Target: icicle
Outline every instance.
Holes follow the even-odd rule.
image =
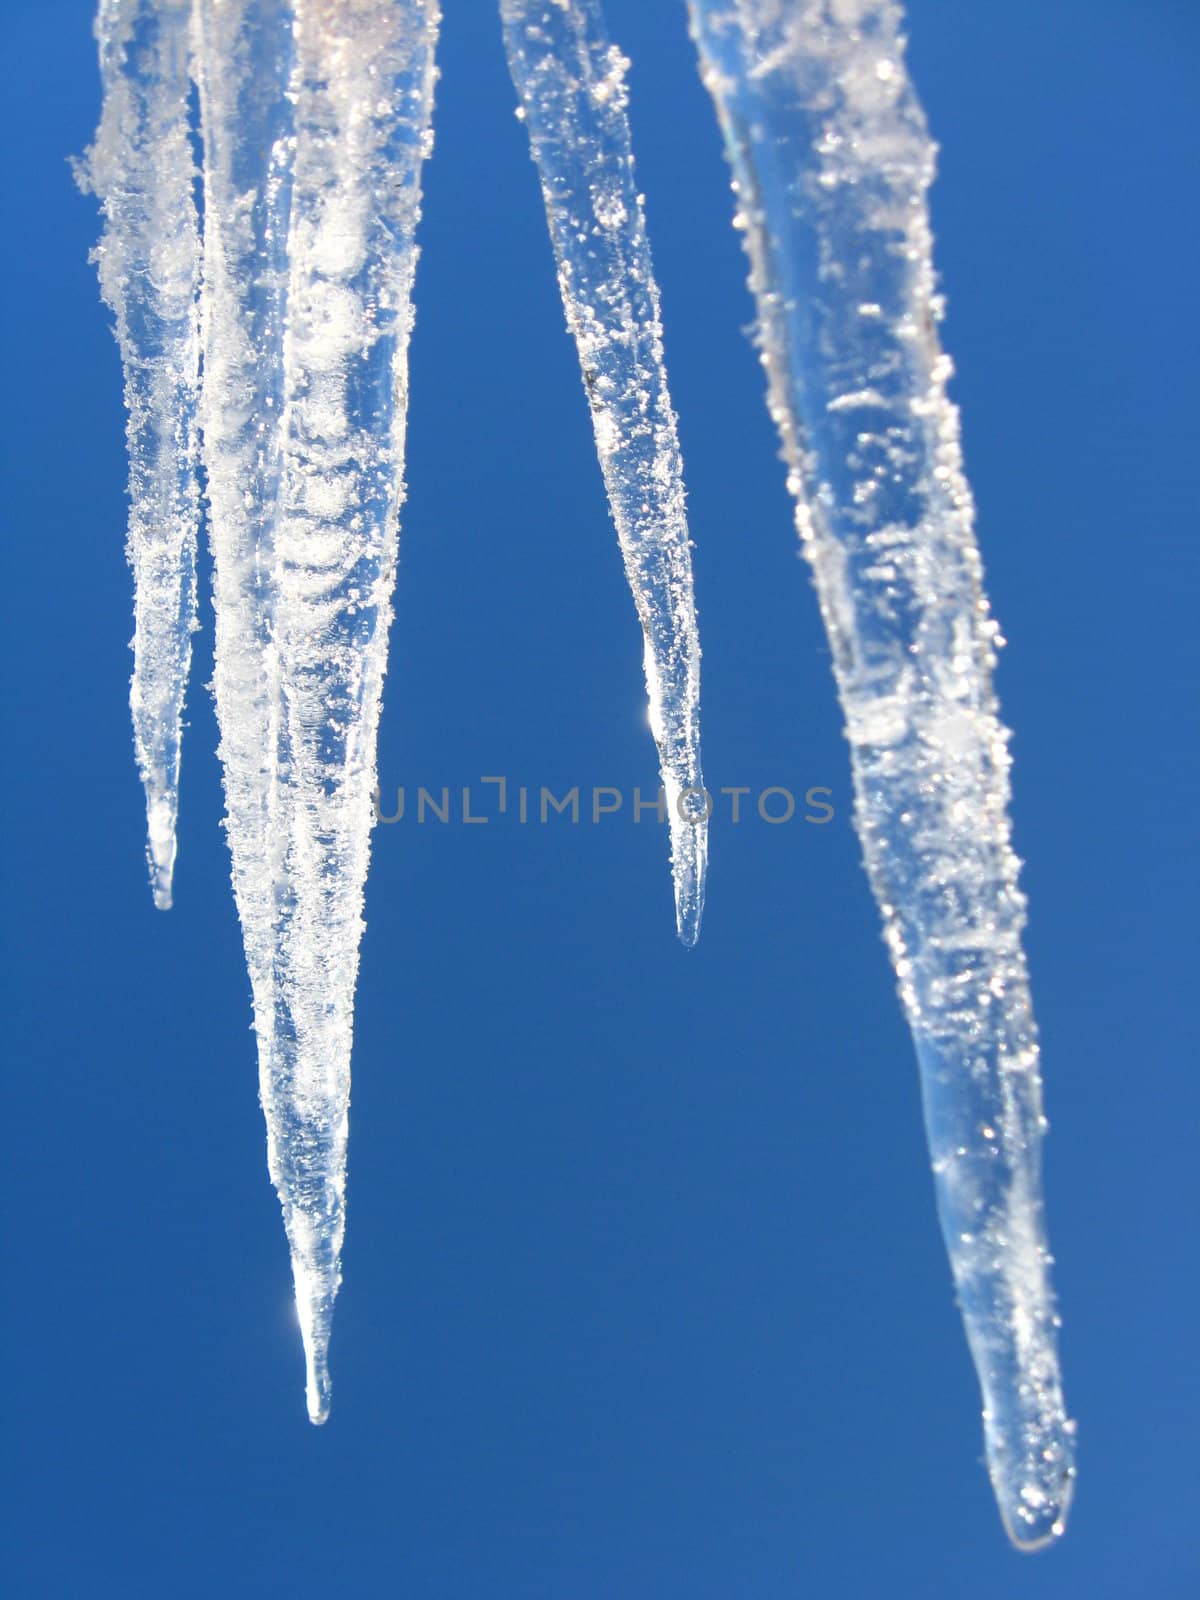
[[[127,551],[135,582],[134,669],[130,695],[138,766],[146,798],[150,879],[156,906],[170,908],[175,855],[182,719],[196,609],[196,532],[199,514],[196,430],[199,345],[197,301],[200,255],[188,121],[190,0],[102,0],[96,24],[104,99],[100,128],[78,176],[103,202],[106,231],[96,254],[103,298],[114,313],[125,381],[130,499]]]
[[[206,162],[207,337],[204,415],[217,581],[217,693],[235,885],[253,988],[270,1172],[279,1193],[292,1255],[312,1422],[324,1422],[329,1410],[328,1339],[340,1274],[353,1007],[375,781],[375,750],[401,501],[420,169],[429,148],[437,0],[295,0],[295,4],[200,0],[199,61]]]
[[[609,502],[645,639],[644,658],[651,726],[657,744],[668,805],[678,933],[685,946],[695,944],[702,914],[707,856],[707,806],[701,770],[699,726],[699,651],[680,451],[664,365],[658,289],[653,275],[642,200],[635,187],[624,75],[628,64],[607,38],[598,0],[500,0],[509,63],[541,180],[567,321],[576,342]]]
[[[1040,1147],[1044,1127],[1036,1034],[1020,937],[1026,915],[1010,841],[1007,735],[999,722],[991,681],[997,635],[983,596],[970,493],[962,472],[957,412],[944,392],[951,365],[941,352],[926,195],[935,153],[904,65],[900,6],[880,0],[688,0],[703,71],[724,127],[752,269],[771,410],[782,436],[804,549],[813,569],[851,742],[859,832],[917,1050],[941,1220],[983,1397],[988,1464],[1003,1520],[1015,1545],[1032,1550],[1062,1532],[1073,1485],[1073,1428],[1063,1408],[1040,1190]]]
[[[437,0],[301,0],[298,36],[297,144],[289,250],[291,269],[285,360],[284,468],[277,549],[276,638],[282,685],[277,804],[271,835],[287,888],[277,903],[275,1036],[264,1104],[273,1123],[272,1168],[287,1222],[307,1357],[309,1417],[321,1422],[329,1409],[325,1359],[341,1238],[352,1016],[376,774],[376,739],[396,565],[408,395],[408,357],[422,162],[430,151]]]

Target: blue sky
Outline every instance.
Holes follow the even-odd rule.
[[[768,1600],[791,1595],[1185,1597],[1197,1584],[1195,906],[1197,902],[1196,507],[1194,104],[1200,20],[1187,4],[913,0],[910,63],[943,151],[932,210],[990,595],[1009,641],[998,680],[1015,753],[1015,814],[1052,1132],[1046,1174],[1068,1400],[1079,1421],[1080,1486],[1067,1539],[1034,1559],[1006,1547],[981,1461],[979,1406],[936,1223],[913,1062],[849,821],[848,767],[825,645],[766,416],[720,143],[676,0],[608,0],[612,33],[633,59],[632,110],[688,477],[704,648],[705,758],[710,784],[832,789],[830,826],[714,820],[709,908],[696,952],[674,941],[664,836],[624,814],[599,826],[397,825],[376,832],[359,990],[345,1272],[332,1345],[334,1412],[324,1431],[308,1426],[282,1226],[266,1173],[248,993],[222,835],[207,602],[190,705],[175,911],[152,911],[126,705],[130,630],[118,361],[87,254],[99,224],[66,170],[99,114],[89,6],[77,0],[11,0],[5,16],[4,459],[4,892],[8,1154],[5,1164],[6,1586],[19,1597],[249,1594]],[[655,786],[636,626],[609,523],[526,146],[489,4],[447,0],[436,152],[427,171],[402,557],[379,758],[383,787],[466,785],[491,772],[515,784]]]

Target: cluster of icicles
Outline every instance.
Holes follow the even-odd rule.
[[[269,1161],[290,1243],[312,1421],[329,1414],[328,1337],[340,1277],[353,1005],[373,810],[376,738],[397,558],[422,164],[430,152],[439,0],[102,0],[97,23],[105,105],[83,176],[104,207],[99,273],[124,360],[130,463],[129,556],[137,585],[132,706],[155,904],[171,905],[183,706],[195,617],[201,469],[214,570],[215,678],[233,879],[252,985]],[[1005,1525],[1017,1546],[1034,1549],[1062,1531],[1074,1477],[1072,1435],[1061,1392],[1040,1198],[1041,1086],[1021,934],[1025,914],[1008,827],[1008,755],[991,685],[997,630],[989,621],[939,323],[926,198],[935,152],[904,66],[900,7],[891,0],[689,0],[691,30],[727,142],[770,396],[831,650],[852,753],[857,825],[917,1052],[942,1225],[983,1397],[988,1466]],[[606,37],[599,0],[499,0],[508,58],[541,181],[568,326],[576,341],[605,484],[644,638],[649,710],[668,802],[677,929],[689,946],[700,931],[707,851],[699,741],[699,654],[681,464],[641,197],[635,186],[622,56]],[[203,150],[199,209],[193,139]]]

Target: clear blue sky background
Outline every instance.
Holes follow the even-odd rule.
[[[15,1597],[405,1594],[415,1600],[783,1600],[787,1595],[1178,1600],[1199,1592],[1195,1038],[1197,506],[1195,108],[1200,18],[1183,0],[913,1],[910,62],[943,152],[933,211],[990,593],[1009,640],[999,685],[1015,738],[1015,812],[1051,1121],[1046,1187],[1081,1476],[1069,1535],[1049,1554],[1023,1559],[1006,1547],[981,1462],[979,1403],[937,1230],[912,1058],[849,821],[848,769],[827,654],[766,417],[723,158],[677,0],[609,0],[611,30],[634,60],[632,108],[689,479],[704,646],[706,768],[712,784],[830,786],[838,814],[830,827],[714,823],[709,913],[694,954],[673,939],[665,840],[653,826],[395,826],[377,831],[359,990],[345,1280],[334,1330],[334,1416],[309,1428],[279,1208],[267,1181],[248,993],[221,829],[207,601],[191,703],[175,911],[151,910],[126,704],[130,623],[118,358],[86,257],[99,223],[66,171],[98,118],[97,74],[85,0],[10,0],[4,11],[3,691],[5,938],[4,1582]],[[530,164],[490,4],[447,0],[436,154],[427,171],[405,523],[380,758],[384,785],[462,785],[490,772],[532,784],[655,785],[635,623],[606,510]]]

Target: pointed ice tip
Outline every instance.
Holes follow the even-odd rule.
[[[147,856],[152,894],[156,908],[163,911],[171,909],[173,902],[173,871],[176,853],[175,813],[169,801],[165,797],[147,798]]]
[[[678,938],[685,948],[690,949],[695,947],[699,937],[703,903],[693,898],[689,901],[677,901],[676,912]]]
[[[319,1426],[327,1421],[331,1407],[331,1382],[328,1363],[330,1328],[333,1306],[340,1278],[335,1264],[331,1272],[312,1263],[306,1250],[303,1255],[293,1252],[292,1263],[296,1296],[296,1309],[304,1352],[306,1381],[305,1392],[308,1417],[312,1424]],[[304,1219],[293,1213],[289,1229],[303,1228],[307,1225]]]
[[[325,1350],[313,1355],[306,1348],[306,1402],[309,1422],[316,1426],[322,1426],[328,1419],[331,1407],[331,1384]]]
[[[159,911],[169,911],[173,905],[173,895],[172,874],[168,872],[161,872],[151,862],[151,886],[154,905]]]
[[[706,819],[698,818],[679,828],[673,842],[672,861],[677,931],[679,939],[686,949],[693,948],[698,941],[705,900],[705,886],[707,862],[707,832]]]
[[[1073,1469],[1054,1495],[1034,1495],[1028,1503],[1023,1499],[1014,1506],[1000,1500],[999,1507],[1005,1531],[1014,1548],[1022,1553],[1034,1553],[1050,1546],[1063,1536],[1074,1490],[1074,1473]]]

